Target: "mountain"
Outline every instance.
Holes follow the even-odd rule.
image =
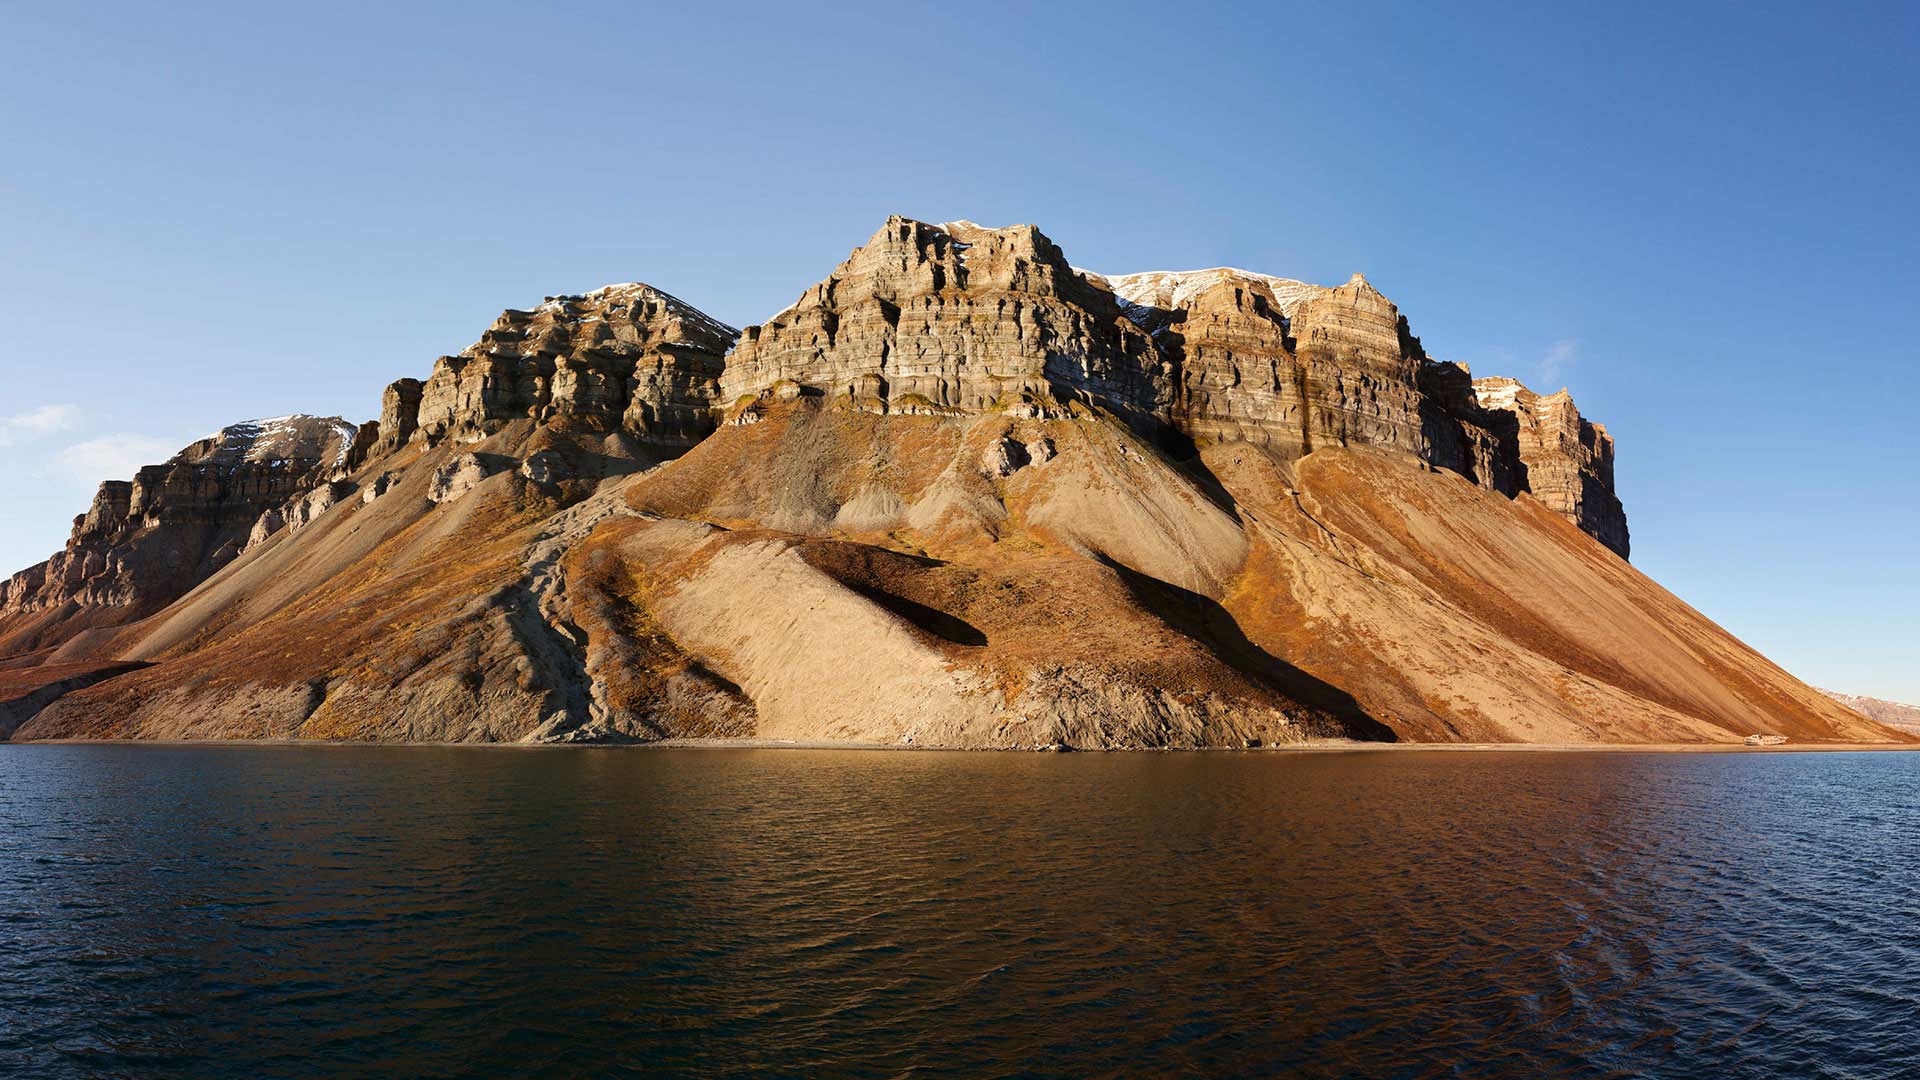
[[[1631,567],[1609,436],[1560,393],[1545,396],[1428,356],[1396,307],[1360,276],[1330,288],[1231,269],[1105,276],[1077,269],[1040,230],[894,219],[786,309],[738,332],[648,284],[617,285],[504,313],[471,347],[385,389],[379,420],[302,452],[265,483],[189,447],[177,519],[108,507],[60,556],[13,579],[0,611],[0,707],[13,709],[13,737],[612,741],[745,737],[964,747],[1244,746],[1324,739],[1571,742],[1734,742],[1756,731],[1807,741],[1910,741],[1798,682]],[[137,557],[167,528],[207,550],[179,563]],[[65,566],[123,566],[107,588]]]
[[[161,609],[239,557],[260,515],[332,478],[347,476],[363,457],[373,433],[337,418],[296,415],[234,424],[186,447],[166,462],[142,468],[131,481],[104,480],[87,512],[76,518],[64,551],[0,584],[0,653],[26,650],[85,634],[96,627],[124,624]]]
[[[1874,698],[1848,694],[1823,688],[1820,692],[1837,701],[1856,712],[1877,722],[1903,731],[1920,734],[1920,706],[1911,705]]]

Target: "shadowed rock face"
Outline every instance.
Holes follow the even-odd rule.
[[[506,310],[478,342],[459,355],[440,358],[418,394],[405,380],[390,387],[383,405],[383,426],[395,446],[403,438],[478,440],[509,420],[570,418],[608,429],[624,427],[654,446],[685,449],[713,430],[717,384],[725,354],[737,332],[672,296],[643,284],[610,285],[582,295],[550,297],[534,311]]]
[[[318,484],[333,472],[353,468],[371,433],[338,418],[296,415],[233,425],[188,446],[166,462],[141,468],[132,481],[103,481],[88,512],[78,518],[66,548],[43,563],[19,573],[0,586],[0,618],[77,609],[106,609],[98,619],[134,619],[173,601],[233,559],[245,545],[252,527],[261,514]]]
[[[1515,380],[1497,377],[1474,380],[1464,365],[1434,362],[1423,369],[1420,381],[1425,392],[1424,415],[1430,446],[1429,460],[1510,497],[1525,491],[1624,558],[1629,557],[1629,533],[1623,508],[1614,491],[1614,444],[1604,427],[1584,420],[1565,390],[1551,395],[1537,395]]]

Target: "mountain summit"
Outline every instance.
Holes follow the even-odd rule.
[[[1360,275],[1331,288],[1229,268],[1104,276],[1079,269],[1039,229],[891,219],[826,277],[765,322],[736,331],[652,285],[621,284],[505,312],[474,345],[386,388],[377,423],[294,417],[234,429],[101,492],[65,551],[0,588],[0,737],[265,738],[490,741],[617,741],[747,737],[927,746],[1234,747],[1325,739],[1577,742],[1732,742],[1758,731],[1807,740],[1910,740],[1799,683],[1629,566],[1626,517],[1613,488],[1614,441],[1563,393],[1545,395],[1429,357],[1397,308]]]

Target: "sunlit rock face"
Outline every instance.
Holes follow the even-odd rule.
[[[371,441],[372,432],[336,417],[290,416],[234,424],[186,447],[167,461],[141,468],[131,481],[103,481],[88,511],[77,518],[65,549],[0,584],[0,615],[63,609],[111,608],[137,614],[164,606],[233,559],[245,546],[253,526],[264,512],[311,488],[335,472],[352,467]]]
[[[1031,225],[991,230],[965,221],[935,225],[896,216],[791,306],[741,334],[718,379],[718,400],[815,395],[877,413],[969,414],[997,410],[1036,416],[1075,400],[1106,409],[1178,446],[1249,441],[1294,460],[1328,445],[1404,452],[1510,496],[1529,492],[1622,555],[1628,550],[1624,515],[1613,492],[1611,439],[1581,418],[1564,393],[1545,397],[1475,383],[1465,366],[1431,361],[1398,308],[1359,274],[1330,288],[1232,268],[1108,275],[1074,269],[1053,243]]]
[[[383,405],[383,430],[393,442],[404,429],[409,439],[478,441],[511,420],[567,418],[603,428],[623,428],[662,449],[686,449],[713,430],[718,378],[736,331],[672,296],[644,284],[620,284],[579,295],[551,297],[533,311],[507,310],[467,351],[439,359],[414,402],[412,388],[396,382]]]
[[[1473,388],[1478,405],[1489,414],[1511,418],[1514,454],[1518,461],[1514,485],[1572,521],[1625,559],[1629,553],[1629,534],[1623,507],[1614,490],[1614,441],[1603,426],[1584,419],[1566,390],[1538,396],[1514,379],[1496,377],[1474,380]]]
[[[1367,446],[1408,452],[1508,496],[1529,493],[1625,558],[1629,549],[1625,516],[1613,488],[1613,443],[1603,427],[1583,420],[1566,392],[1539,396],[1509,378],[1474,379],[1466,366],[1430,360],[1397,308],[1359,275],[1333,289],[1229,268],[1201,270],[1092,277],[1115,291],[1132,320],[1150,333],[1172,372],[1170,424],[1195,442],[1254,442],[1295,458],[1324,446]]]
[[[1169,422],[1194,441],[1253,441],[1297,458],[1322,445],[1370,445],[1423,454],[1426,448],[1417,378],[1423,357],[1395,307],[1359,275],[1333,289],[1227,267],[1199,271],[1143,273],[1094,278],[1112,288],[1135,323],[1149,330],[1166,359],[1172,383]]]
[[[1145,331],[1123,318],[1113,295],[1072,269],[1056,246],[1031,225],[992,230],[961,222],[937,226],[894,216],[830,275],[765,323],[745,329],[721,379],[722,396],[730,401],[794,383],[808,392],[847,400],[879,412],[980,412],[998,408],[1029,411],[1080,398],[1137,418],[1164,414],[1170,389],[1162,374],[1162,358]]]

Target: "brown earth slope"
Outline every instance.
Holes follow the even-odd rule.
[[[264,547],[128,637],[121,654],[156,665],[66,695],[22,728],[17,737],[263,737],[485,740],[744,736],[966,746],[1182,746],[1278,743],[1328,736],[1449,741],[1617,742],[1732,741],[1758,730],[1806,741],[1898,738],[1793,680],[1529,496],[1513,501],[1386,451],[1328,448],[1287,464],[1248,444],[1220,444],[1182,468],[1119,422],[1089,410],[1069,418],[881,416],[802,399],[763,407],[755,424],[728,424],[685,456],[657,467],[602,433],[561,437],[523,422],[472,448],[428,449],[383,496],[343,507],[293,539]],[[457,450],[515,460],[532,441],[581,461],[610,457],[642,471],[547,492],[505,468],[455,499],[435,504],[423,495]]]

